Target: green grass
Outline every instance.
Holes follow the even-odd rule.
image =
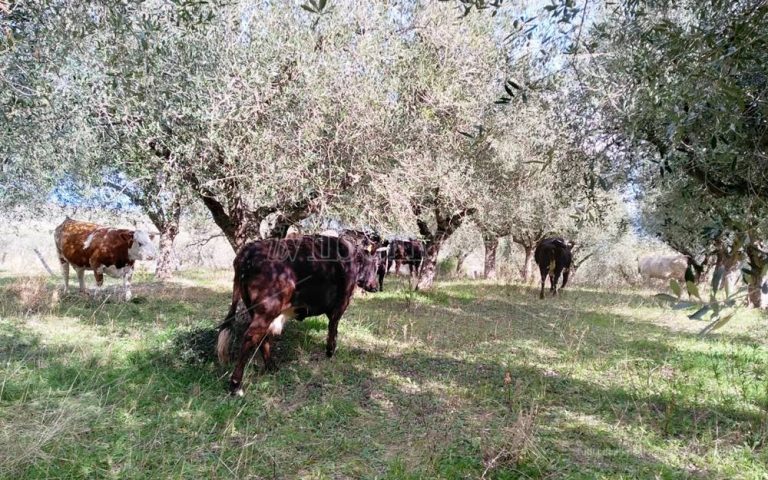
[[[539,301],[535,288],[479,282],[445,282],[429,293],[408,293],[402,280],[387,281],[387,292],[356,297],[341,323],[336,357],[324,358],[325,317],[289,323],[275,353],[280,370],[266,375],[257,362],[245,374],[245,399],[231,398],[224,393],[229,371],[203,356],[188,355],[197,330],[215,326],[228,309],[230,273],[195,271],[167,286],[138,282],[133,303],[71,295],[57,301],[55,284],[0,277],[0,478],[480,478],[725,478],[766,478],[768,474],[768,360],[766,319],[755,312],[743,312],[720,332],[701,338],[696,334],[703,324],[658,304],[648,294],[571,289],[558,298]]]

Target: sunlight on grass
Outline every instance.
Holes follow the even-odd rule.
[[[560,297],[539,301],[535,288],[486,282],[447,282],[432,292],[411,292],[402,278],[387,283],[387,292],[357,296],[341,323],[337,356],[329,360],[324,356],[325,317],[289,323],[275,350],[280,370],[267,375],[256,360],[246,372],[247,394],[243,401],[225,395],[227,371],[198,350],[210,348],[216,334],[199,335],[220,322],[230,300],[227,275],[193,272],[165,287],[148,281],[135,288],[146,300],[127,303],[72,296],[37,312],[25,307],[10,281],[0,288],[0,356],[3,379],[0,388],[0,439],[6,447],[0,455],[0,477],[25,478],[55,477],[284,477],[325,478],[329,476],[399,478],[515,477],[638,478],[759,478],[768,474],[764,446],[768,433],[768,361],[764,318],[752,311],[712,336],[698,337],[700,323],[660,305],[643,293],[572,289]],[[46,299],[57,286],[48,283],[34,292]]]

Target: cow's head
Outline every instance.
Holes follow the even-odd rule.
[[[128,252],[129,260],[154,260],[158,253],[153,241],[154,234],[153,236],[144,231],[138,230],[133,232]]]
[[[379,287],[377,274],[378,264],[378,255],[373,254],[366,250],[361,248],[356,248],[355,262],[357,265],[357,275],[356,284],[365,291],[372,292],[378,291]]]

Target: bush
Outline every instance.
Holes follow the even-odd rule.
[[[448,257],[438,262],[438,275],[441,277],[452,277],[455,275],[457,263],[457,259],[454,257]]]

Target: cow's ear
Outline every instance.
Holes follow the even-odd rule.
[[[128,243],[132,242],[134,238],[134,232],[130,231],[122,231],[120,235],[123,240]]]

